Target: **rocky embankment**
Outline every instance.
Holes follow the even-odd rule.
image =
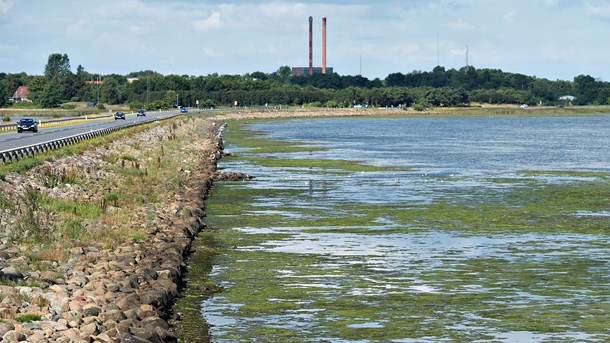
[[[190,245],[196,233],[203,228],[204,199],[216,173],[216,162],[222,155],[221,125],[209,120],[182,119],[124,136],[78,154],[62,157],[35,167],[24,173],[8,173],[0,183],[0,336],[3,342],[172,342],[177,340],[166,322],[172,317],[171,306],[176,295]],[[136,187],[155,171],[164,168],[171,170],[172,178],[147,187],[167,188],[160,199],[153,203],[133,200],[143,194],[153,193],[144,187],[126,196],[128,187]],[[101,215],[83,215],[82,206],[104,209]],[[32,238],[40,228],[44,229],[42,237]],[[43,205],[32,204],[31,197],[39,200]],[[116,188],[121,196],[110,196]]]
[[[0,188],[0,338],[4,342],[177,342],[167,320],[177,319],[171,308],[185,269],[185,261],[196,233],[204,228],[204,200],[213,180],[242,180],[251,178],[240,173],[216,173],[216,162],[222,155],[222,125],[212,119],[181,118],[164,124],[126,134],[119,138],[105,141],[82,152],[52,159],[23,172],[1,175]],[[349,110],[331,112],[302,110],[289,112],[271,111],[222,115],[219,120],[251,119],[289,117],[352,116],[371,115],[368,110]]]

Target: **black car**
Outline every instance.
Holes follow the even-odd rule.
[[[35,120],[28,118],[24,118],[20,120],[19,120],[17,124],[17,131],[20,133],[24,131],[28,131],[37,132],[38,130],[38,124]]]
[[[141,116],[146,116],[146,113],[144,109],[141,109],[137,111],[137,115],[138,117]]]
[[[121,119],[123,120],[127,119],[125,117],[125,113],[123,112],[116,112],[114,116],[115,120]]]

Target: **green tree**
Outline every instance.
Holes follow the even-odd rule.
[[[599,94],[602,88],[602,83],[595,80],[592,76],[586,75],[580,75],[574,78],[575,90],[575,95],[576,97],[575,104],[579,105],[592,104],[599,102]]]
[[[4,107],[8,104],[8,100],[12,95],[9,90],[8,87],[8,83],[5,78],[1,78],[0,81],[0,107]]]
[[[53,108],[58,107],[61,103],[61,96],[58,88],[51,83],[46,83],[42,91],[38,92],[36,97],[35,102],[43,108]]]
[[[49,55],[47,65],[45,66],[45,70],[44,74],[49,80],[53,78],[58,75],[65,75],[71,73],[70,68],[70,64],[69,59],[67,54],[54,53],[54,54]]]
[[[385,82],[386,86],[391,87],[396,87],[405,86],[406,84],[405,75],[401,73],[391,73],[385,78]]]
[[[289,82],[292,72],[291,68],[288,66],[281,66],[273,75],[273,77],[279,81],[284,83]]]

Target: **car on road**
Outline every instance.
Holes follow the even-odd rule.
[[[146,113],[144,109],[141,109],[137,111],[137,115],[138,117],[141,116],[146,116]]]
[[[188,111],[186,107],[181,107],[180,110],[181,113],[188,113]]]
[[[23,118],[18,121],[17,125],[17,129],[18,133],[20,133],[24,131],[30,131],[34,132],[34,133],[38,131],[38,123],[34,120],[30,118]]]
[[[114,116],[115,121],[116,120],[120,119],[124,120],[126,119],[125,117],[125,113],[123,112],[116,112]]]

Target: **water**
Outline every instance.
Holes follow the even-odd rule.
[[[229,138],[225,145],[239,157],[221,161],[220,168],[256,175],[253,182],[221,184],[208,201],[208,222],[217,229],[215,239],[228,250],[218,257],[210,277],[225,290],[202,304],[202,313],[210,325],[213,342],[555,342],[601,342],[610,340],[610,290],[610,261],[608,199],[603,206],[577,201],[549,202],[549,206],[535,206],[570,185],[592,184],[607,188],[610,169],[610,118],[606,116],[583,117],[398,118],[334,118],[263,122],[250,125],[250,129],[265,132],[266,138],[318,148],[300,152],[263,154],[269,158],[351,160],[388,169],[350,171],[330,165],[303,167],[266,167],[247,157],[261,157],[254,147],[247,148],[233,145]]]

